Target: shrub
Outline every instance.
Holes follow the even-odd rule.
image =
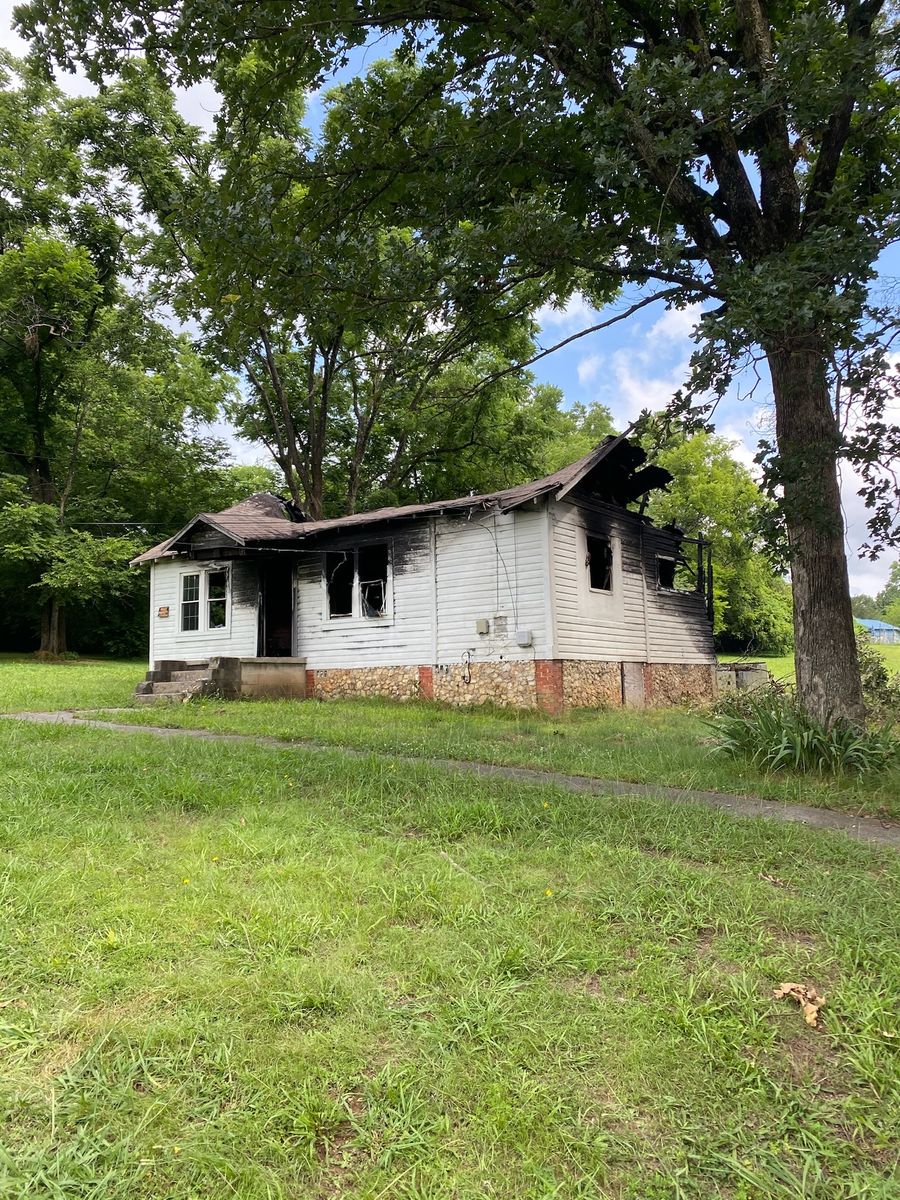
[[[719,702],[710,724],[717,737],[716,751],[734,756],[746,756],[756,766],[766,771],[790,769],[805,773],[875,772],[883,769],[900,754],[900,745],[890,725],[861,729],[841,720],[827,727],[804,712],[792,690],[781,684],[773,683],[752,692],[737,693]]]

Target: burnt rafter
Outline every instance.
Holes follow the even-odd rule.
[[[646,452],[637,444],[621,439],[612,451],[584,476],[579,485],[579,490],[592,493],[596,498],[618,506],[625,507],[654,490],[666,490],[673,479],[672,475],[663,468],[653,465],[645,466],[647,458]]]

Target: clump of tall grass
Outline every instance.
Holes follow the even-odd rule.
[[[736,693],[720,701],[710,722],[716,737],[716,751],[735,757],[746,757],[756,767],[765,771],[791,770],[802,773],[834,774],[851,773],[861,774],[881,771],[900,755],[900,743],[890,723],[861,728],[841,719],[827,726],[803,711],[793,690],[780,683],[772,683],[751,692]]]

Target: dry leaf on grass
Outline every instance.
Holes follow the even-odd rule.
[[[819,1010],[825,1005],[825,997],[817,992],[815,988],[803,984],[786,982],[774,989],[774,998],[781,998],[789,995],[800,1004],[804,1019],[808,1025],[816,1027],[818,1023]]]

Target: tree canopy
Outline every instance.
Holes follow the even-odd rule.
[[[776,439],[766,455],[769,478],[777,486],[791,553],[799,689],[807,709],[824,720],[861,717],[863,702],[854,640],[837,473],[839,458],[854,460],[866,478],[873,545],[895,537],[896,489],[882,465],[897,450],[898,432],[885,419],[885,314],[868,296],[874,261],[895,235],[900,207],[896,15],[883,0],[806,0],[800,5],[595,3],[591,0],[448,4],[441,0],[374,0],[362,6],[313,0],[266,0],[245,6],[218,0],[160,8],[143,0],[111,0],[100,7],[77,0],[34,0],[17,8],[21,27],[46,57],[66,66],[80,60],[96,80],[120,71],[137,46],[169,80],[214,79],[223,97],[222,130],[237,122],[260,131],[300,88],[317,86],[370,36],[394,34],[409,70],[352,83],[329,204],[320,219],[335,226],[374,212],[451,244],[463,224],[474,223],[483,249],[480,274],[469,283],[494,290],[511,278],[535,278],[560,297],[579,287],[600,301],[621,283],[655,284],[661,300],[678,305],[703,301],[702,340],[685,400],[722,393],[747,355],[766,357],[776,405]]]
[[[227,377],[211,372],[186,340],[148,314],[148,305],[129,280],[130,244],[125,222],[130,204],[117,180],[91,166],[73,134],[72,106],[51,86],[20,72],[7,56],[0,88],[0,146],[19,146],[0,205],[0,586],[5,602],[7,635],[28,640],[40,613],[42,649],[57,654],[66,648],[65,612],[74,609],[77,624],[101,598],[88,636],[110,648],[137,648],[145,622],[145,581],[128,572],[128,562],[160,530],[168,531],[202,507],[219,507],[246,493],[246,484],[228,470],[226,448],[200,430],[219,413],[233,386]],[[106,638],[96,635],[106,620]]]

